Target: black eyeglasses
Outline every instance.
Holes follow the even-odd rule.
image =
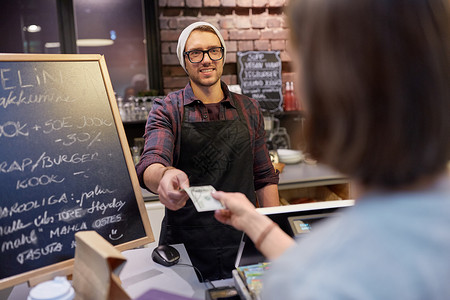
[[[208,50],[197,50],[185,51],[184,53],[188,58],[191,63],[200,63],[204,58],[204,54],[207,53],[209,57],[212,61],[217,61],[223,58],[224,48],[222,47],[215,47]]]

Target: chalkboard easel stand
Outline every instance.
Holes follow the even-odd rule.
[[[0,290],[25,282],[32,286],[60,275],[65,276],[73,272],[76,232],[94,230],[121,252],[153,242],[154,238],[141,191],[104,57],[97,54],[0,54],[0,163],[2,170],[0,176]]]

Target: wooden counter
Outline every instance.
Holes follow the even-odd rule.
[[[307,164],[302,162],[298,164],[286,164],[280,176],[279,184],[278,186],[279,190],[284,190],[308,187],[340,184],[344,184],[348,182],[346,177],[323,165],[317,164]]]

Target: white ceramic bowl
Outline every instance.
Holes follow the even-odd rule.
[[[302,151],[289,149],[278,149],[277,151],[280,163],[281,162],[287,164],[295,164],[301,162],[304,158]]]

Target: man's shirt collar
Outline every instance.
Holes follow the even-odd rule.
[[[184,89],[184,94],[183,105],[186,106],[191,104],[195,101],[200,101],[194,94],[193,90],[191,86],[190,82],[189,82]],[[225,98],[221,101],[221,102],[231,106],[235,108],[235,106],[231,100],[231,94],[226,84],[222,81],[221,82],[221,87],[224,93]]]

